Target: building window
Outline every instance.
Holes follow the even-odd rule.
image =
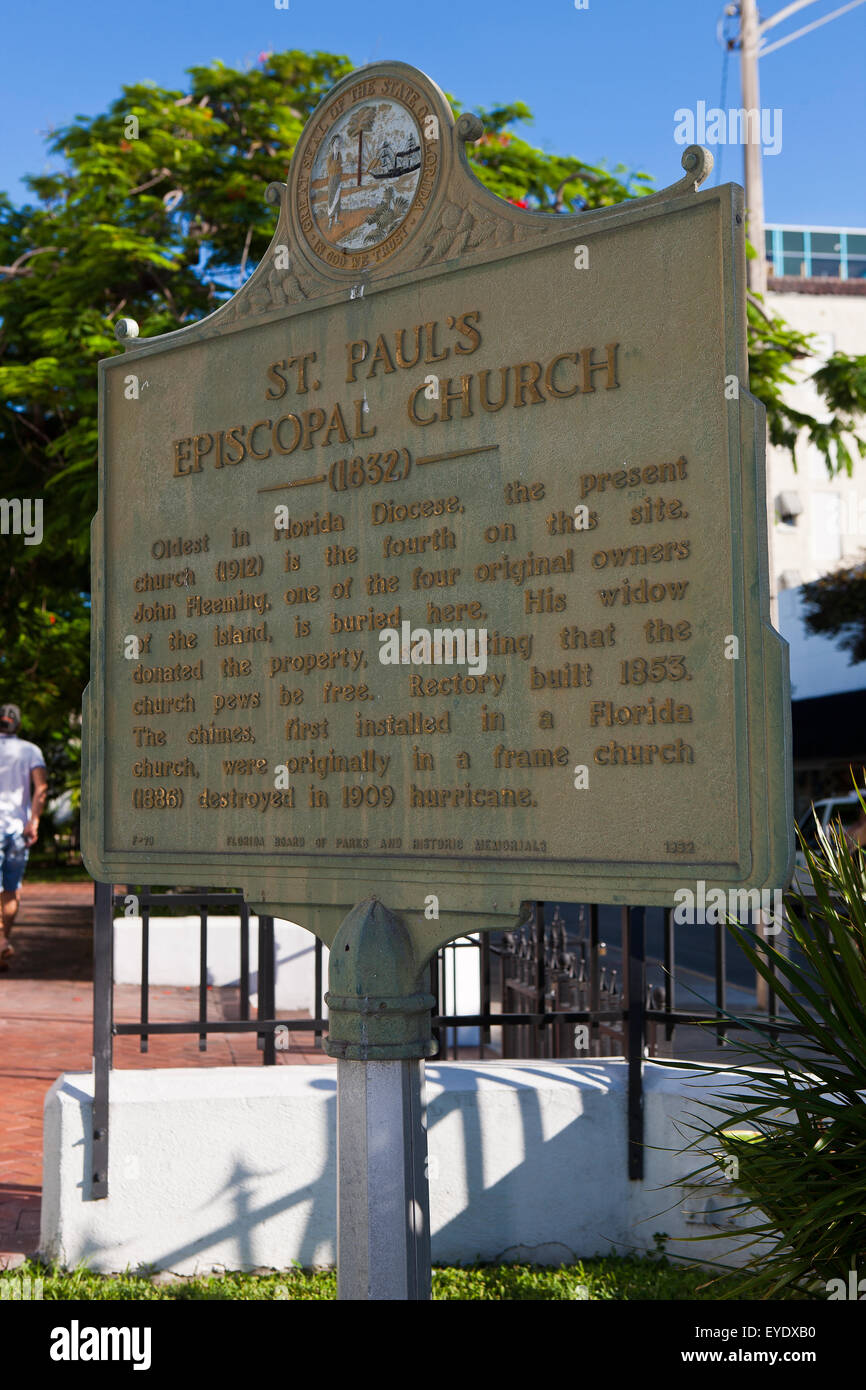
[[[847,246],[847,279],[861,279],[866,278],[866,234],[850,233],[846,236]]]
[[[812,231],[809,235],[811,246],[811,272],[813,277],[826,277],[841,278],[841,234]]]
[[[765,242],[766,254],[774,275],[799,278],[866,279],[866,231],[824,228],[769,226],[765,230]]]

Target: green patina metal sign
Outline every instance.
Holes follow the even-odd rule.
[[[287,185],[268,190],[280,211],[270,250],[242,289],[205,321],[149,341],[128,341],[126,354],[100,363],[100,507],[93,526],[93,655],[85,709],[86,770],[83,840],[87,867],[99,879],[241,886],[259,910],[290,914],[331,942],[346,908],[372,893],[408,918],[421,956],[472,923],[494,927],[532,898],[668,904],[682,884],[776,889],[788,881],[792,849],[787,647],[769,623],[763,409],[748,392],[742,192],[732,185],[700,192],[711,158],[697,146],[684,153],[685,177],[662,193],[581,215],[552,216],[518,209],[486,191],[468,169],[463,145],[482,133],[475,117],[454,118],[439,88],[415,68],[389,62],[344,79],[311,117],[293,156]]]

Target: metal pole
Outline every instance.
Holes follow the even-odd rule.
[[[275,999],[275,965],[274,918],[270,915],[264,915],[259,917],[259,955],[258,966],[259,972],[258,1017],[272,1022],[276,1016]],[[276,1065],[276,1040],[273,1025],[264,1033],[262,1043],[264,1065]]]
[[[109,1109],[109,1089],[113,1055],[113,884],[95,882],[94,919],[93,1039],[94,1085],[92,1156],[90,1199],[96,1200],[108,1197]]]
[[[722,1046],[726,1041],[726,1029],[722,1021],[726,1008],[726,938],[727,926],[725,922],[718,922],[715,927],[715,989],[717,1024],[716,1031],[717,1045]]]
[[[755,971],[756,987],[756,1008],[769,1010],[769,990],[767,982],[763,975]],[[757,919],[752,921],[757,934],[763,942],[765,935],[763,914],[757,913]],[[756,948],[766,960],[767,958],[759,944]]]
[[[600,1006],[599,951],[598,916],[598,905],[594,903],[589,906],[590,944],[589,1007],[590,1011],[589,1030],[589,1055],[595,1058],[602,1057],[600,1028],[597,1017]]]
[[[535,1011],[540,1014],[545,1013],[546,999],[545,917],[545,902],[536,901],[534,907],[535,955]],[[534,1057],[539,1058],[546,1056],[547,1035],[543,1025],[535,1025],[533,1029],[534,1039]]]
[[[140,1035],[140,1053],[146,1053],[149,1049],[149,1038],[146,1030],[149,1017],[149,936],[150,914],[150,891],[146,889],[141,901],[141,922],[142,926],[141,941],[141,955],[140,1012],[142,1029]]]
[[[673,1013],[675,1002],[675,936],[674,929],[673,908],[665,908],[664,925],[665,1012],[669,1015]],[[670,1043],[674,1034],[674,1025],[666,1021],[665,1030],[665,1041]]]
[[[481,1013],[487,1016],[491,1011],[491,968],[489,932],[481,932],[480,939]],[[485,1054],[485,1046],[489,1046],[491,1038],[491,1030],[489,1025],[481,1029],[479,1058],[483,1059]]]
[[[320,938],[316,937],[315,942],[314,969],[314,1018],[319,1019],[322,1015],[322,991],[323,969],[323,944]],[[314,1032],[314,1043],[318,1046],[322,1037],[322,1030],[317,1028]]]
[[[250,951],[249,928],[249,904],[243,899],[240,906],[240,985],[239,1016],[240,1020],[249,1020],[250,1014],[249,987],[249,955]]]
[[[436,1051],[431,1035],[432,995],[422,988],[429,978],[428,955],[417,950],[407,925],[373,897],[355,907],[343,921],[332,944],[329,965],[329,1034],[323,1049],[337,1061],[338,1228],[338,1300],[429,1300],[431,1295],[430,1234],[423,1059]]]
[[[206,902],[203,898],[200,904],[199,955],[199,1023],[207,1023],[207,931],[208,911]],[[198,1050],[204,1053],[207,1049],[207,1033],[203,1032],[199,1034]]]
[[[746,112],[753,111],[758,113],[754,122],[745,117],[744,172],[748,234],[758,256],[747,261],[747,276],[751,292],[765,295],[767,286],[762,168],[761,127],[758,64],[758,49],[760,34],[756,0],[740,0],[740,45],[742,105]]]
[[[443,1014],[440,985],[441,963],[441,954],[437,952],[432,958],[429,964],[429,987],[434,1001],[433,1010],[434,1016],[438,1017]],[[437,1048],[437,1053],[442,1059],[447,1059],[447,1029],[437,1027],[434,1032]]]
[[[627,934],[628,1023],[627,1030],[628,1096],[628,1161],[629,1179],[636,1180],[643,1179],[643,1100],[642,1073],[645,1030],[645,908],[641,906],[623,909]]]
[[[338,1300],[429,1300],[431,1295],[430,1239],[423,1059],[364,1062],[339,1059],[338,1064]]]

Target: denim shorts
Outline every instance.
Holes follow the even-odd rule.
[[[0,885],[5,892],[15,892],[21,887],[29,856],[29,848],[20,831],[0,833]]]

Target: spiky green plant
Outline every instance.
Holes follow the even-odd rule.
[[[737,1226],[731,1237],[741,1251],[752,1249],[742,1270],[752,1297],[804,1296],[826,1297],[829,1280],[846,1279],[851,1268],[866,1276],[866,851],[848,842],[840,822],[819,830],[815,851],[799,836],[811,880],[811,891],[785,894],[786,920],[781,930],[799,949],[802,963],[752,930],[730,921],[729,928],[758,975],[771,984],[790,1018],[787,1029],[776,1039],[768,1027],[743,1020],[744,1038],[731,1043],[733,1053],[750,1053],[748,1064],[727,1068],[739,1078],[714,1096],[709,1114],[690,1127],[697,1134],[690,1146],[712,1157],[686,1179],[690,1183],[718,1182],[720,1163],[734,1159]]]

